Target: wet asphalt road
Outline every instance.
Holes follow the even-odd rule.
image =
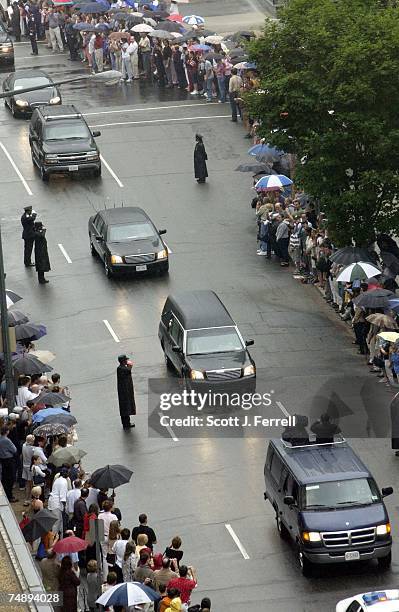
[[[229,105],[203,103],[184,93],[157,90],[142,84],[102,87],[86,83],[62,88],[64,102],[75,104],[86,113],[88,122],[103,132],[97,143],[113,175],[104,168],[102,180],[57,177],[44,185],[32,165],[28,141],[28,121],[13,119],[7,110],[0,108],[0,141],[13,159],[25,181],[25,185],[0,149],[1,216],[8,286],[25,297],[20,307],[48,327],[48,336],[37,344],[56,352],[55,366],[73,393],[73,411],[79,422],[79,446],[89,452],[84,463],[90,471],[106,463],[123,463],[135,470],[131,483],[117,490],[117,501],[123,513],[123,525],[133,527],[138,513],[146,511],[163,547],[176,534],[182,535],[185,561],[198,567],[199,577],[198,597],[208,594],[216,611],[246,612],[313,612],[332,609],[339,598],[376,587],[397,586],[398,562],[398,465],[390,449],[387,407],[390,396],[384,385],[376,385],[352,347],[346,330],[313,288],[300,285],[287,270],[256,256],[254,216],[250,208],[250,176],[232,171],[249,147],[241,126],[229,122]],[[160,313],[166,297],[174,290],[212,288],[220,295],[246,338],[256,339],[252,352],[262,376],[290,414],[311,407],[315,396],[325,403],[333,400],[351,433],[383,437],[353,442],[381,486],[394,485],[396,493],[387,500],[396,539],[392,572],[380,575],[373,565],[326,569],[310,580],[301,577],[292,549],[278,538],[271,509],[263,500],[263,466],[267,442],[263,438],[178,440],[147,437],[147,378],[167,376],[157,336]],[[90,257],[86,222],[95,210],[124,203],[143,207],[159,227],[167,227],[166,241],[171,251],[169,277],[107,280],[100,262]],[[31,203],[46,226],[52,267],[49,286],[38,286],[34,271],[23,268],[20,215],[25,204]],[[120,428],[116,396],[116,356],[125,352],[133,356],[138,410],[135,429],[126,434]],[[31,59],[28,45],[19,45],[17,66],[43,67],[54,77],[83,72],[82,64],[68,62],[65,55],[53,55],[41,46],[41,56]],[[208,153],[209,183],[200,187],[193,179],[192,156],[195,132],[202,132]],[[230,524],[249,557],[244,558],[225,526]],[[103,320],[108,321],[119,342],[112,337]],[[282,416],[278,407],[273,404],[272,416]],[[59,246],[63,245],[72,263],[68,263]]]

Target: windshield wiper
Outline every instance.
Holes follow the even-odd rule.
[[[314,508],[332,509],[335,507],[322,504],[312,504],[307,506],[306,505],[306,510]]]
[[[346,501],[338,502],[337,505],[368,505],[369,502],[363,502],[356,500],[348,500],[350,501]]]

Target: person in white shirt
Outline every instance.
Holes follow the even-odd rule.
[[[121,81],[125,81],[129,83],[132,82],[132,75],[133,77],[132,68],[131,55],[129,50],[131,45],[124,43],[122,47],[121,53],[122,63],[122,74]]]
[[[81,480],[78,479],[74,481],[73,490],[68,491],[66,501],[66,511],[70,517],[70,519],[73,514],[74,510],[74,505],[75,501],[79,498],[81,494],[82,484]]]
[[[88,47],[88,53],[91,59],[93,70],[92,72],[95,73],[94,66],[95,68],[95,43],[96,35],[97,34],[93,33],[89,40]]]
[[[132,69],[132,76],[135,80],[139,79],[138,56],[138,44],[134,38],[132,37],[127,50],[129,52]]]
[[[103,503],[103,510],[98,514],[98,519],[104,521],[104,533],[105,539],[108,539],[110,523],[113,521],[118,521],[118,517],[112,512],[113,506],[113,501],[108,500]]]
[[[32,485],[32,475],[31,471],[32,459],[34,451],[35,450],[33,445],[35,439],[34,435],[30,434],[26,436],[26,440],[22,447],[22,478],[25,482],[25,497],[24,506],[28,506],[30,502],[31,491]]]
[[[89,490],[89,494],[86,500],[86,504],[88,511],[92,504],[94,504],[98,505],[98,494],[100,490],[92,486],[89,480],[84,483],[84,488],[88,488]]]
[[[61,468],[60,476],[55,480],[54,480],[52,488],[48,501],[48,509],[53,513],[57,520],[52,529],[55,534],[60,533],[63,537],[63,513],[65,509],[68,490],[68,470],[65,468]]]
[[[42,470],[46,469],[47,463],[47,458],[43,450],[43,448],[46,442],[46,438],[44,437],[40,437],[35,440],[37,441],[35,442],[39,445],[34,447],[33,456],[41,457],[40,458],[41,460],[39,465]]]
[[[121,538],[116,541],[112,547],[112,551],[116,556],[115,564],[114,568],[118,576],[118,582],[123,582],[122,566],[124,558],[126,547],[130,537],[130,530],[126,528],[122,529],[120,534]]]
[[[16,398],[16,402],[19,407],[26,407],[28,401],[34,400],[38,395],[34,393],[28,388],[30,384],[31,380],[29,376],[21,376],[18,382],[19,386],[18,387],[18,392]]]

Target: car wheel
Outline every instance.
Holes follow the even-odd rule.
[[[17,118],[18,116],[17,111],[14,104],[10,103],[10,109],[12,114],[14,118]]]
[[[313,574],[313,565],[305,556],[302,551],[300,547],[298,545],[298,557],[299,563],[301,570],[302,575],[306,577],[311,577]]]
[[[48,182],[49,180],[49,176],[48,174],[44,169],[42,165],[40,167],[40,175],[43,182]]]
[[[104,268],[105,274],[108,279],[112,278],[113,274],[112,275],[112,271],[110,268],[108,264],[107,258],[105,255],[104,262]]]
[[[288,539],[289,537],[289,532],[288,530],[282,521],[278,511],[276,511],[276,524],[278,532],[280,536],[280,538],[284,539]]]
[[[169,271],[169,262],[166,263],[166,264],[159,268],[159,275],[162,276],[167,275]]]
[[[93,171],[93,175],[96,179],[97,178],[101,177],[102,170],[101,168],[101,164],[98,168]]]
[[[94,247],[91,236],[89,234],[89,239],[90,251],[92,256],[95,257],[97,254]]]
[[[384,557],[380,558],[378,558],[378,566],[380,570],[386,571],[390,569],[392,559],[392,555],[390,551],[389,554]]]

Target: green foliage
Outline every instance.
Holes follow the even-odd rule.
[[[397,233],[399,229],[399,83],[399,9],[381,0],[291,0],[282,12],[280,22],[266,21],[262,37],[251,44],[250,55],[257,63],[261,77],[261,92],[248,94],[248,104],[252,114],[262,120],[262,134],[268,142],[288,152],[296,153],[305,163],[298,164],[295,179],[305,190],[318,198],[327,216],[331,234],[338,246],[353,241],[360,246],[372,241],[376,231]]]

